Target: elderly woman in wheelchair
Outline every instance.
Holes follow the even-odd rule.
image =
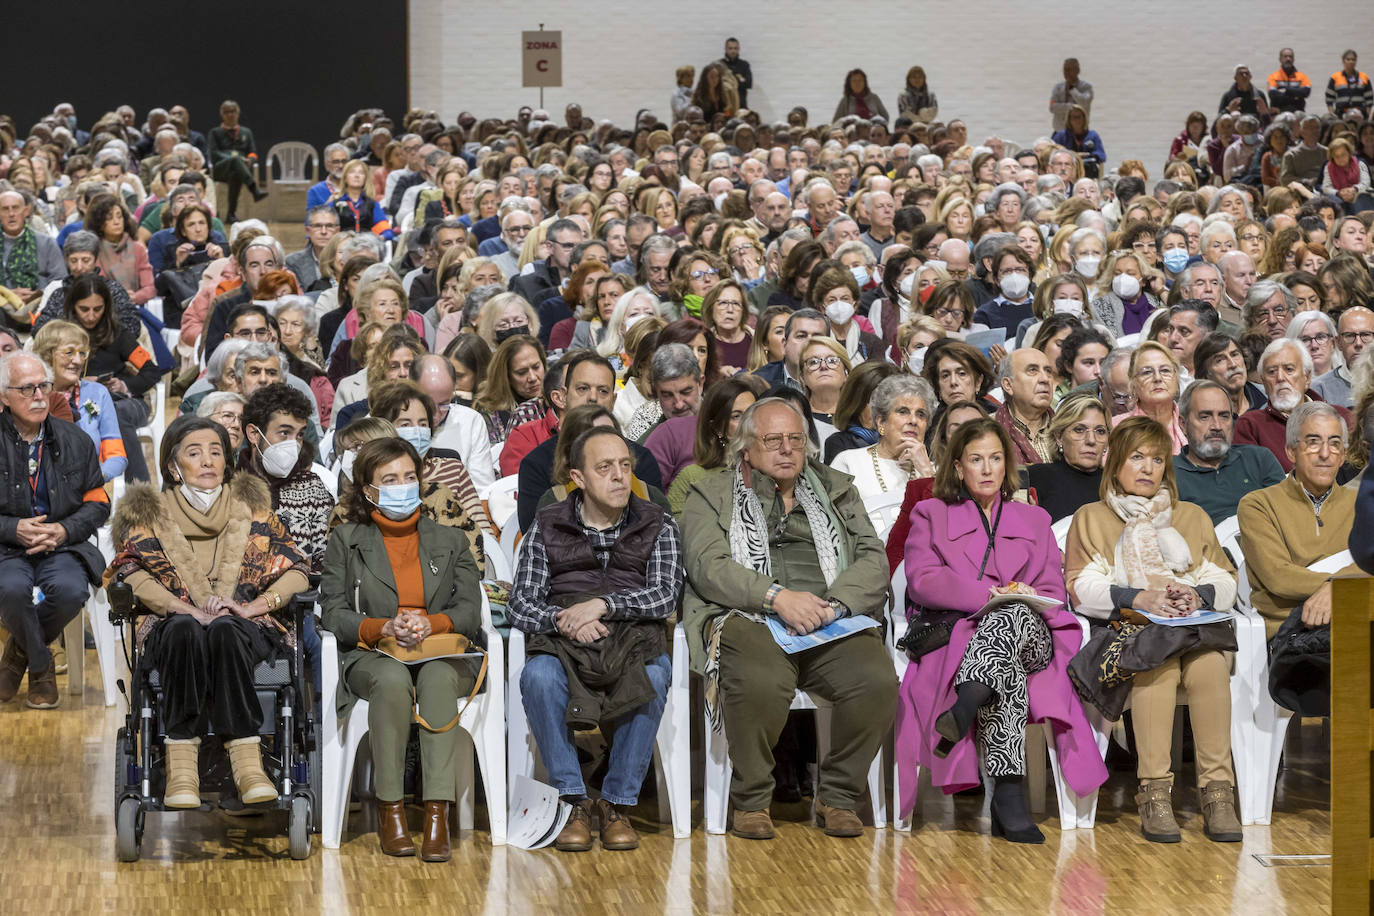
[[[200,807],[199,744],[207,729],[224,742],[240,799],[245,805],[275,801],[278,791],[263,769],[260,740],[263,712],[254,689],[254,668],[287,653],[293,634],[283,621],[292,597],[308,588],[308,564],[273,511],[264,482],[250,474],[233,474],[229,438],[223,427],[206,418],[180,417],[166,431],[159,458],[165,488],[160,492],[146,484],[131,487],[118,505],[112,532],[117,555],[106,574],[107,584],[117,577],[132,588],[135,599],[152,614],[141,619],[136,637],[143,650],[143,670],[158,672],[162,693],[157,709],[165,734],[166,783],[165,808]]]

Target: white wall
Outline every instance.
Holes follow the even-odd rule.
[[[1170,143],[1190,109],[1213,114],[1237,63],[1247,63],[1259,84],[1277,67],[1278,48],[1294,46],[1298,64],[1314,83],[1308,109],[1323,111],[1322,93],[1343,49],[1353,42],[1367,71],[1374,59],[1374,27],[1348,2],[1313,0],[1296,6],[1287,0],[1127,3],[1116,0],[1040,2],[1009,0],[933,4],[904,2],[682,0],[672,3],[615,0],[454,2],[410,0],[410,104],[437,110],[446,121],[465,108],[482,117],[512,117],[520,104],[538,105],[539,90],[521,88],[520,31],[561,28],[564,37],[563,88],[545,89],[545,105],[560,123],[563,106],[577,100],[587,116],[628,125],[637,109],[649,107],[667,121],[676,65],[691,63],[698,68],[721,56],[726,35],[737,36],[756,77],[748,102],[768,120],[780,120],[794,104],[808,107],[812,124],[830,119],[847,69],[860,65],[892,115],[907,67],[921,63],[940,102],[941,118],[963,117],[975,143],[993,132],[1024,145],[1051,131],[1047,97],[1065,56],[1076,56],[1096,93],[1091,124],[1101,135],[1112,166],[1124,158],[1140,158],[1157,178]]]

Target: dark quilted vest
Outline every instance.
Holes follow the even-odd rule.
[[[664,509],[631,494],[628,510],[629,515],[604,568],[599,560],[573,509],[573,499],[569,498],[541,509],[537,516],[548,559],[550,574],[549,602],[565,607],[585,598],[609,593],[643,588],[646,581],[646,567],[663,522]]]

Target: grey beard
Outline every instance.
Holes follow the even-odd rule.
[[[1194,446],[1189,447],[1194,455],[1205,460],[1210,461],[1223,457],[1229,452],[1230,444],[1227,440],[1218,440],[1206,439]]]

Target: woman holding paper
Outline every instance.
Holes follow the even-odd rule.
[[[449,860],[449,807],[456,799],[455,757],[459,741],[459,730],[433,731],[452,720],[476,683],[476,672],[466,659],[438,658],[410,666],[376,649],[393,642],[403,650],[419,646],[430,634],[460,633],[481,641],[480,597],[476,564],[463,531],[432,522],[421,510],[422,461],[412,444],[401,438],[384,438],[367,442],[357,452],[352,471],[353,488],[346,508],[348,521],[333,530],[325,556],[321,593],[324,627],[337,637],[340,650],[340,695],[347,704],[360,697],[367,700],[379,817],[378,835],[384,854],[408,857],[416,852],[405,821],[403,784],[406,746],[412,720],[423,719],[420,735],[420,766],[425,798],[424,835],[420,857],[426,861]]]
[[[1165,626],[1154,623],[1212,609],[1229,610],[1236,599],[1236,574],[1204,509],[1177,499],[1169,430],[1146,416],[1124,419],[1110,434],[1099,502],[1086,505],[1075,514],[1066,545],[1066,576],[1076,611],[1112,625],[1099,627],[1071,664],[1071,675],[1081,695],[1111,721],[1117,720],[1129,698],[1138,756],[1138,804],[1144,836],[1154,842],[1177,843],[1181,838],[1171,805],[1171,754],[1174,714],[1180,683],[1187,692],[1206,835],[1216,842],[1238,842],[1242,835],[1234,806],[1230,734],[1231,701],[1227,652],[1236,650],[1235,634],[1228,620],[1204,625]]]
[[[902,679],[896,729],[903,813],[914,807],[917,765],[930,769],[932,783],[951,793],[979,784],[979,765],[995,782],[991,808],[994,833],[1014,842],[1041,843],[1044,839],[1029,813],[1022,785],[1025,763],[1024,729],[1031,722],[1051,722],[1064,774],[1076,793],[1087,796],[1107,779],[1087,718],[1066,676],[1066,665],[1081,643],[1081,629],[1066,608],[1060,556],[1046,511],[1010,500],[1018,481],[1014,447],[1006,430],[992,419],[977,419],[958,426],[935,477],[935,498],[915,504],[905,551],[909,629],[901,644],[912,660]]]

